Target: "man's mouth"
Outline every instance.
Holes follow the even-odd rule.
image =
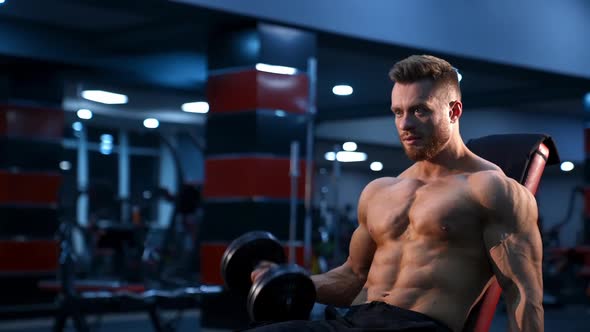
[[[420,142],[421,141],[421,137],[417,136],[407,136],[403,138],[402,141],[408,144],[415,144]]]

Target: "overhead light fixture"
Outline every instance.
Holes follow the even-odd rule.
[[[381,171],[383,169],[383,165],[382,163],[378,161],[375,161],[370,164],[370,169],[373,171]]]
[[[567,172],[572,171],[574,168],[574,164],[572,162],[568,161],[565,161],[561,163],[560,167],[562,171]]]
[[[357,147],[357,144],[354,142],[344,142],[342,146],[343,150],[348,151],[356,151]]]
[[[80,119],[87,120],[91,119],[93,116],[93,114],[91,110],[87,109],[80,109],[77,111],[77,115]]]
[[[286,116],[286,112],[282,110],[276,110],[275,113],[276,116],[279,117],[284,117]]]
[[[71,163],[68,161],[61,161],[59,164],[60,169],[64,171],[67,171],[71,169]]]
[[[335,95],[342,96],[347,96],[352,94],[353,93],[353,89],[351,86],[347,85],[337,85],[333,87],[332,91]]]
[[[0,4],[4,4],[5,2],[5,0],[0,0]]]
[[[113,143],[113,136],[109,134],[102,134],[100,137],[101,142],[108,143]]]
[[[257,63],[255,67],[258,71],[273,73],[278,74],[289,75],[293,75],[297,73],[297,69],[292,67],[282,66],[272,65],[261,63]]]
[[[81,131],[83,128],[83,126],[81,122],[77,121],[72,124],[72,129],[77,132]]]
[[[344,151],[339,151],[336,155],[337,160],[340,162],[358,162],[365,161],[367,158],[367,154],[362,152]],[[325,155],[325,159],[329,161],[334,161],[335,159],[335,154],[332,150],[331,152],[327,152]]]
[[[113,145],[112,142],[106,142],[104,141],[100,143],[99,152],[104,155],[109,155],[111,154],[113,149]]]
[[[154,129],[159,127],[159,122],[157,119],[153,118],[148,118],[143,121],[144,128],[145,127],[150,129]]]
[[[101,154],[107,155],[111,154],[113,150],[113,136],[109,134],[103,134],[99,137],[101,141],[99,149]]]
[[[182,111],[190,113],[202,113],[200,114],[208,113],[209,109],[209,105],[208,103],[203,101],[198,101],[200,102],[194,102],[184,103],[181,107]]]
[[[584,104],[587,110],[590,110],[590,92],[589,92],[585,94],[584,99]]]
[[[85,99],[96,102],[106,104],[126,104],[128,101],[128,97],[125,95],[106,91],[100,90],[85,90],[81,92],[81,96]]]

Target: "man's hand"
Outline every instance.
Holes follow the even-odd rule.
[[[252,283],[254,283],[264,274],[269,270],[274,267],[278,266],[277,264],[269,261],[262,261],[257,265],[251,273],[251,279]]]

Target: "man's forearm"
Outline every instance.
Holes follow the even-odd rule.
[[[544,310],[542,304],[542,296],[536,300],[525,299],[518,295],[515,296],[510,296],[511,300],[507,298],[508,320],[510,332],[544,332]]]
[[[325,304],[329,304],[339,306],[349,306],[361,290],[365,281],[354,273],[350,267],[345,264],[341,266],[322,274],[314,275],[311,277],[316,288],[317,297],[315,301]]]

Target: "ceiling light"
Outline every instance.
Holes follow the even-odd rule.
[[[568,172],[574,169],[574,164],[572,162],[568,161],[565,161],[561,163],[560,167],[562,171],[567,172]]]
[[[60,169],[64,171],[67,171],[71,169],[71,163],[68,161],[61,161],[59,164]]]
[[[87,120],[91,119],[93,116],[93,112],[88,109],[80,109],[77,111],[77,115],[80,119]]]
[[[209,105],[208,103],[203,101],[198,101],[200,102],[192,102],[186,103],[181,106],[182,111],[190,113],[202,113],[200,114],[208,113],[209,109]]]
[[[84,99],[105,104],[125,104],[128,102],[128,98],[126,95],[114,93],[106,91],[100,90],[86,90],[82,91],[81,95]]]
[[[101,142],[108,143],[113,143],[113,136],[109,134],[102,134],[100,137]]]
[[[106,142],[101,142],[100,145],[99,149],[100,153],[104,155],[108,155],[112,153],[113,147],[112,143]]]
[[[584,97],[584,102],[585,106],[589,111],[590,109],[590,92],[586,93]]]
[[[342,146],[344,151],[356,151],[357,147],[357,144],[354,142],[345,142]]]
[[[260,63],[257,63],[255,67],[258,71],[273,73],[278,74],[290,75],[294,75],[297,71],[297,69],[295,68],[283,66],[272,65]]]
[[[0,4],[4,4],[5,2],[5,0],[0,0]]]
[[[370,164],[370,169],[373,171],[381,171],[383,168],[383,164],[381,162],[375,161]]]
[[[332,92],[336,95],[343,96],[347,96],[352,94],[353,93],[353,89],[351,86],[347,85],[337,85],[333,87]]]
[[[286,112],[282,110],[276,110],[275,113],[276,116],[279,117],[284,117],[286,116]]]
[[[144,127],[152,129],[154,129],[159,127],[159,122],[157,119],[153,118],[148,118],[143,121],[143,123]]]
[[[81,131],[83,128],[83,126],[81,122],[77,121],[72,124],[72,129],[77,132]]]
[[[343,151],[339,151],[336,155],[337,160],[340,162],[356,162],[365,161],[367,158],[367,154],[362,152]],[[327,152],[325,155],[325,159],[329,161],[334,161],[335,157],[334,159],[335,153],[333,152]]]

